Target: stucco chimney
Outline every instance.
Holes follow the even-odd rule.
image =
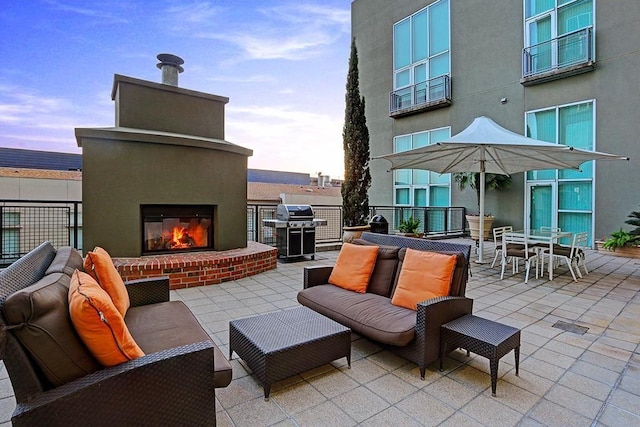
[[[178,86],[178,77],[179,73],[185,71],[181,65],[184,64],[184,60],[176,55],[166,53],[162,53],[157,55],[157,59],[161,62],[156,65],[162,72],[162,83],[168,85],[174,86]]]

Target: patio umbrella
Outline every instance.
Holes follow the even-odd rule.
[[[592,151],[581,150],[566,145],[547,142],[525,137],[503,128],[487,117],[482,116],[477,118],[463,131],[448,139],[431,145],[407,151],[375,157],[375,159],[386,159],[392,163],[391,169],[423,169],[441,173],[469,172],[480,173],[480,218],[484,218],[484,193],[485,173],[510,175],[514,173],[543,169],[569,169],[580,170],[579,166],[584,162],[597,159],[628,160],[628,157]],[[484,221],[480,220],[478,262],[483,263],[483,245]]]

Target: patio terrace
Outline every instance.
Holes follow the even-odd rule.
[[[352,339],[352,369],[347,369],[345,358],[281,382],[273,386],[270,402],[264,402],[262,386],[234,354],[234,378],[228,388],[216,390],[217,423],[221,426],[371,425],[568,426],[603,426],[640,425],[640,260],[616,257],[590,250],[586,260],[590,273],[575,283],[565,267],[558,268],[553,281],[532,278],[524,285],[524,272],[500,280],[499,266],[473,264],[466,295],[474,299],[474,314],[514,326],[522,329],[520,376],[516,378],[513,353],[501,358],[496,398],[491,397],[488,359],[458,350],[446,359],[443,373],[431,364],[424,381],[420,380],[417,366],[382,349],[370,341],[354,335]],[[297,306],[296,295],[302,284],[303,266],[334,263],[338,252],[319,252],[314,261],[279,263],[277,269],[249,277],[216,285],[171,291],[171,298],[185,301],[224,352],[228,352],[228,324],[233,319]],[[6,371],[3,366],[0,372],[0,420],[8,425],[15,403]],[[583,336],[553,327],[558,320],[589,328]],[[493,244],[487,244],[485,259],[493,259]]]

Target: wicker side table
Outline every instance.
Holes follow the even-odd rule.
[[[496,397],[496,389],[499,359],[514,349],[516,376],[519,376],[519,370],[520,330],[516,328],[472,315],[466,315],[441,326],[441,343],[440,370],[442,370],[442,364],[448,348],[462,348],[487,358],[490,362],[492,396]]]
[[[278,381],[320,366],[345,356],[350,367],[351,360],[351,330],[344,326],[306,307],[295,308],[231,321],[229,325],[229,360],[234,351],[242,358],[263,384],[265,401],[269,399],[271,385]]]

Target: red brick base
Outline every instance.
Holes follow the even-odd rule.
[[[277,249],[260,243],[249,241],[247,247],[227,251],[183,253],[141,257],[137,258],[115,258],[114,263],[124,281],[144,278],[163,276],[170,276],[170,289],[176,289],[217,284],[258,274],[273,269],[277,268]]]

